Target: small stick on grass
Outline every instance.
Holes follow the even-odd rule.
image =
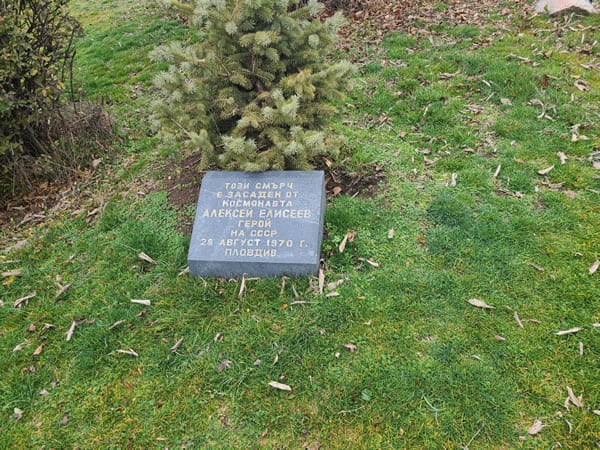
[[[75,329],[77,325],[77,321],[73,320],[70,327],[67,332],[66,341],[68,342],[71,340],[74,333]]]
[[[25,296],[18,299],[14,302],[14,307],[19,308],[20,308],[23,303],[27,303],[29,299],[30,299],[34,298],[37,294],[36,291],[33,292]]]
[[[133,303],[142,305],[147,306],[151,306],[151,300],[145,299],[131,299],[132,304]]]
[[[501,167],[500,163],[497,167],[497,168],[492,177],[492,178],[496,179],[500,173],[502,165]]]
[[[325,277],[322,268],[319,269],[318,279],[319,289],[319,293],[322,297],[323,294],[323,292]]]
[[[178,349],[182,343],[184,339],[184,337],[182,337],[170,348],[170,352],[175,353]]]
[[[59,290],[55,296],[54,299],[56,300],[68,290],[69,290],[72,284],[71,283],[65,284],[67,285],[62,285],[59,283],[57,283],[59,288]]]
[[[518,327],[520,328],[524,328],[523,324],[520,318],[519,317],[518,313],[515,310],[514,314],[514,318],[516,322]]]
[[[109,327],[109,330],[111,330],[115,328],[124,323],[125,323],[125,320],[118,320]]]

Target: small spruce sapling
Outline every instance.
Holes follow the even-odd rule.
[[[337,150],[335,138],[326,135],[323,129],[327,120],[335,111],[332,102],[343,97],[354,68],[348,61],[329,63],[324,59],[332,49],[343,18],[337,14],[321,23],[316,17],[323,5],[313,0],[304,7],[299,6],[300,0],[196,0],[190,3],[169,2],[190,15],[190,22],[199,32],[199,42],[186,46],[176,42],[156,48],[150,56],[155,60],[169,63],[169,69],[156,77],[155,82],[162,94],[154,104],[154,125],[162,137],[182,143],[188,151],[202,153],[202,168],[217,167],[229,170],[251,171],[309,169],[317,155],[334,156]]]

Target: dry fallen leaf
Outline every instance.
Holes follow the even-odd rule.
[[[596,260],[589,269],[589,274],[591,275],[595,273],[600,266],[600,260]]]
[[[389,230],[388,231],[387,238],[389,239],[393,239],[395,233],[393,228]]]
[[[346,234],[343,239],[339,245],[338,249],[341,254],[344,250],[347,242],[353,242],[354,239],[357,232],[353,230],[349,230]]]
[[[575,327],[573,328],[559,331],[554,334],[558,336],[573,334],[578,332],[582,330],[581,329],[580,327]]]
[[[473,298],[474,299],[469,299],[468,302],[470,304],[473,306],[485,309],[494,309],[495,307],[488,304],[481,300]]]
[[[371,258],[366,259],[361,257],[357,260],[363,261],[367,263],[371,266],[377,268],[380,266],[379,263],[376,262]]]
[[[111,330],[115,328],[124,323],[125,323],[125,320],[119,320],[112,324],[109,328],[109,330]]]
[[[219,332],[214,336],[213,341],[215,343],[223,341],[223,339],[224,337],[222,333]]]
[[[35,291],[27,295],[16,300],[15,299],[14,306],[15,307],[20,308],[23,303],[27,303],[29,299],[30,299],[34,298],[37,294]]]
[[[275,381],[271,381],[267,384],[272,387],[279,390],[287,391],[291,391],[292,389],[289,385],[281,383]]]
[[[13,410],[13,413],[12,418],[17,421],[21,419],[24,412],[24,411],[20,409],[15,407]]]
[[[544,272],[545,270],[544,268],[534,263],[528,263],[528,265],[541,272]]]
[[[497,178],[500,173],[502,166],[499,164],[496,169],[496,170],[493,175],[494,180],[496,178]]]
[[[588,91],[590,87],[589,83],[583,80],[577,80],[576,82],[575,80],[574,86],[579,90],[583,92]]]
[[[67,332],[66,341],[70,341],[72,337],[74,332],[77,325],[77,321],[73,320],[69,329]]]
[[[459,71],[458,71],[454,73],[445,73],[447,72],[441,73],[439,75],[439,79],[442,80],[447,80],[453,78],[459,74],[461,72]]]
[[[39,395],[43,397],[49,395],[49,392],[45,389],[43,389],[39,391]]]
[[[147,306],[151,306],[151,300],[145,299],[131,299],[132,304],[133,303],[142,305]]]
[[[529,435],[535,435],[541,431],[545,426],[539,419],[536,419],[532,425],[531,425],[527,431]]]
[[[584,355],[584,346],[583,342],[579,342],[579,355],[582,356]]]
[[[450,180],[448,181],[447,186],[451,187],[455,187],[457,183],[457,174],[452,172]]]
[[[45,348],[46,343],[44,342],[37,347],[33,353],[33,356],[37,356],[41,354],[43,350],[44,346]]]
[[[27,345],[29,341],[27,340],[25,340],[25,341],[21,343],[16,345],[13,349],[13,353],[21,351]]]
[[[3,278],[13,277],[20,276],[22,273],[22,269],[14,269],[14,270],[3,272],[1,274]]]
[[[592,410],[592,412],[596,415],[600,416],[600,410]]]
[[[65,284],[67,285],[62,285],[59,283],[57,283],[59,288],[59,290],[55,296],[55,300],[59,298],[62,295],[70,288],[72,284],[71,283]]]
[[[138,258],[146,262],[156,265],[157,263],[155,260],[145,253],[144,252],[140,252],[137,256],[138,256]]]
[[[327,283],[327,289],[329,292],[333,291],[344,282],[344,278],[333,282]]]
[[[4,249],[4,253],[10,253],[11,251],[20,249],[24,247],[28,244],[28,240],[27,239],[16,242],[15,244],[14,244]]]
[[[182,343],[184,339],[184,337],[182,337],[170,348],[170,352],[175,353],[178,349]]]
[[[185,266],[187,267],[184,269],[180,272],[179,272],[177,276],[179,277],[184,275],[190,273],[190,271],[189,266]]]
[[[335,186],[332,191],[334,196],[335,196],[339,195],[342,191],[342,188],[339,186]]]
[[[343,344],[343,347],[347,349],[351,352],[355,352],[357,348],[356,345],[355,345],[351,343],[346,343],[348,344]]]
[[[506,338],[502,336],[498,335],[496,335],[494,336],[496,340],[502,341],[506,341]]]
[[[68,415],[66,415],[59,421],[60,425],[67,425],[67,424],[69,420],[69,419]]]
[[[538,173],[540,175],[546,175],[551,171],[553,170],[554,166],[554,165],[551,166],[544,169],[538,170],[537,174]]]
[[[567,386],[568,398],[576,407],[583,407],[582,397],[577,397],[570,386]]]
[[[322,295],[323,295],[323,290],[325,278],[322,268],[319,269],[318,278],[319,294]]]
[[[96,208],[91,211],[87,214],[85,218],[86,222],[90,223],[93,217],[103,210],[103,205],[101,206]]]
[[[517,326],[520,328],[524,328],[523,324],[519,317],[518,313],[515,310],[514,314],[514,318],[517,323]]]
[[[128,355],[136,357],[139,357],[138,353],[133,350],[131,348],[127,350],[125,349],[119,349],[115,351],[118,353],[126,354]]]
[[[568,159],[567,155],[563,152],[558,152],[557,151],[556,156],[559,157],[561,165],[567,164],[566,163],[567,159]]]
[[[289,306],[299,305],[316,304],[317,304],[317,302],[305,301],[294,301],[289,304]]]
[[[216,370],[217,370],[218,373],[220,373],[226,369],[229,369],[231,366],[231,361],[224,359],[219,365]]]
[[[501,104],[508,106],[512,106],[512,101],[510,99],[506,98],[501,98],[500,100]]]

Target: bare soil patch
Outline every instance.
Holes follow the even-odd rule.
[[[375,39],[380,38],[385,34],[392,31],[401,31],[410,34],[425,35],[432,32],[431,27],[444,24],[457,26],[464,25],[484,26],[493,23],[509,22],[517,15],[532,15],[532,7],[529,1],[523,0],[509,0],[502,2],[495,0],[480,0],[475,2],[460,0],[447,0],[443,2],[411,0],[372,0],[368,1],[348,1],[344,12],[350,23],[346,24],[341,33],[345,36],[351,38],[368,35]]]

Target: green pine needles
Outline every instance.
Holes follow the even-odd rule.
[[[300,0],[196,0],[191,3],[170,2],[190,15],[192,25],[198,28],[200,42],[187,46],[175,42],[158,48],[150,56],[155,60],[170,63],[169,69],[156,77],[155,82],[163,94],[154,104],[154,124],[162,137],[180,142],[189,151],[202,153],[202,166],[247,171],[309,169],[318,155],[334,156],[337,150],[335,137],[327,136],[323,130],[326,120],[336,111],[331,102],[342,98],[354,69],[349,62],[328,63],[324,58],[332,49],[343,17],[336,15],[322,22],[314,18],[323,6],[314,0],[300,8]]]

